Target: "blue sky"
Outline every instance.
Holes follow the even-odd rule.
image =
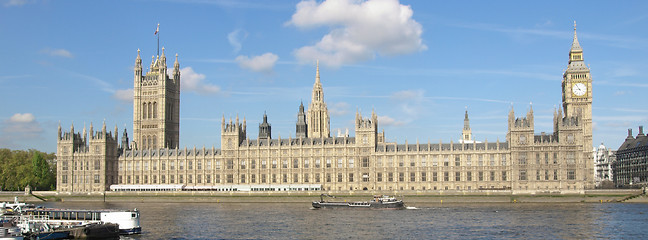
[[[638,125],[648,125],[648,110],[644,102],[648,79],[644,71],[648,63],[648,2],[644,1],[506,1],[315,1],[154,0],[120,1],[74,1],[2,0],[0,9],[0,147],[15,149],[36,149],[53,153],[56,148],[56,132],[59,122],[65,130],[74,122],[76,132],[93,123],[97,130],[105,119],[109,129],[126,127],[132,134],[132,104],[133,70],[137,49],[141,49],[144,66],[148,65],[148,58],[156,53],[155,27],[160,22],[160,45],[165,47],[169,66],[173,64],[172,56],[178,53],[182,72],[180,146],[220,147],[220,121],[222,116],[247,118],[248,138],[256,138],[263,113],[267,112],[273,135],[285,138],[295,135],[296,116],[300,102],[309,103],[315,75],[315,59],[319,59],[325,101],[331,114],[331,133],[348,128],[353,136],[353,122],[356,110],[368,117],[373,108],[379,117],[379,129],[384,130],[388,141],[409,142],[456,142],[460,136],[465,108],[469,111],[472,130],[477,140],[504,141],[507,130],[507,116],[512,104],[518,117],[525,115],[532,103],[535,116],[535,132],[552,132],[553,111],[561,105],[561,82],[573,36],[573,20],[577,21],[578,36],[593,77],[593,102],[594,145],[604,144],[617,149],[631,127],[636,135]]]

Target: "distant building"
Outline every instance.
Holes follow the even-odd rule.
[[[628,135],[626,139],[616,152],[616,161],[613,165],[613,174],[615,185],[619,187],[642,186],[648,186],[648,138],[643,131],[643,126],[639,126],[639,134],[635,137],[632,136],[632,129],[628,129]]]
[[[603,187],[602,184],[606,182],[612,183],[614,179],[613,180],[613,175],[612,164],[616,159],[616,151],[606,148],[602,142],[599,147],[593,149],[595,169],[595,181],[596,187]]]
[[[68,132],[63,132],[59,124],[57,140],[57,192],[100,192],[108,190],[141,191],[319,191],[351,192],[358,191],[440,192],[507,191],[514,194],[571,193],[583,194],[586,189],[594,188],[594,163],[592,153],[592,79],[584,58],[574,25],[574,33],[567,66],[561,82],[562,108],[554,110],[553,133],[536,134],[533,107],[521,117],[516,117],[512,107],[509,112],[507,122],[508,129],[504,140],[478,142],[474,140],[466,111],[461,142],[386,142],[384,130],[379,132],[378,116],[373,110],[369,116],[363,116],[357,111],[354,121],[355,137],[346,133],[340,137],[331,136],[330,121],[319,69],[317,65],[311,101],[306,112],[302,103],[297,114],[296,136],[272,138],[270,125],[265,114],[257,139],[248,139],[246,119],[221,119],[220,148],[179,148],[179,124],[180,74],[177,54],[171,75],[167,70],[164,49],[161,56],[153,58],[147,73],[143,75],[141,59],[138,51],[134,71],[134,136],[130,145],[125,131],[120,142],[117,135],[118,129],[108,133],[104,122],[101,131],[95,132],[90,124],[90,133],[75,133],[73,125]],[[520,88],[515,91],[533,91],[533,89]]]

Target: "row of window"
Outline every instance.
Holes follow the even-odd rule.
[[[235,174],[223,174],[223,179],[221,179],[221,174],[214,174],[213,183],[298,183],[302,181],[305,183],[312,182],[318,183],[323,182],[353,182],[357,181],[368,182],[370,181],[369,173],[362,173],[359,177],[354,173],[342,174],[344,173],[333,174],[329,173],[323,174],[318,173],[312,174],[306,173],[302,174],[259,174],[260,179],[257,179],[257,174],[242,174],[238,175],[238,182],[235,182]],[[160,175],[159,183],[156,175],[152,175],[149,183],[149,175],[139,176],[119,176],[119,184],[167,184],[165,183],[174,184],[195,183],[199,184],[204,183],[212,183],[212,174],[201,175],[201,174],[194,175],[188,174],[186,180],[183,175],[169,175],[167,180],[167,175]],[[454,178],[450,177],[451,172],[444,172],[441,179],[437,172],[433,172],[430,178],[426,171],[419,174],[410,173],[407,179],[405,173],[399,171],[397,179],[392,171],[388,173],[376,173],[376,182],[415,182],[420,181],[424,182],[429,181],[462,181],[462,177],[461,172],[454,173]],[[473,172],[466,172],[465,181],[507,181],[507,171],[502,171],[500,175],[496,175],[495,171],[486,172],[480,171],[473,176]]]
[[[550,175],[551,172],[548,170],[544,170],[544,172],[540,170],[539,171],[535,171],[535,180],[550,180],[550,179],[554,180],[558,180],[559,178],[559,174],[558,170],[553,170],[553,175]],[[527,171],[528,170],[519,170],[518,180],[524,181],[531,180],[531,176],[528,176]],[[569,180],[575,180],[576,178],[576,170],[574,169],[568,169],[566,172],[566,179]]]
[[[291,163],[288,159],[278,160],[274,159],[270,161],[266,160],[260,160],[260,169],[272,168],[275,169],[279,167],[284,168],[300,168],[300,163],[302,168],[311,168],[311,160],[305,159],[301,163],[299,159],[293,159]],[[345,168],[343,167],[354,168],[357,166],[354,158],[346,160],[342,159],[333,160],[329,158],[324,161],[324,168],[332,168],[332,166],[337,166],[337,168]],[[396,166],[390,156],[384,163],[382,158],[378,157],[376,164],[377,167],[406,167],[405,161],[399,161]],[[239,160],[238,165],[239,169],[244,169],[248,168],[248,161],[250,169],[257,169],[257,160]],[[140,169],[140,161],[130,162],[125,160],[124,164],[120,164],[119,169],[121,172],[123,169],[122,165],[126,165],[126,169],[129,171],[133,170],[133,166],[138,172]],[[506,166],[506,155],[501,155],[501,162],[496,163],[495,158],[491,158],[487,166]],[[236,161],[229,158],[229,160],[224,160],[225,164],[225,169],[235,169]],[[369,157],[362,157],[360,163],[360,167],[370,167]],[[318,168],[322,168],[322,163],[320,159],[315,159],[313,167]],[[419,163],[420,168],[428,166],[424,156]],[[193,170],[193,161],[188,159],[187,164],[187,170]],[[176,170],[175,161],[169,161],[169,170]],[[222,167],[220,160],[215,160],[215,169],[221,169]],[[167,170],[166,161],[160,161],[161,170]],[[178,170],[184,170],[184,161],[178,161]],[[202,161],[196,161],[196,170],[202,170]],[[148,161],[143,161],[143,170],[149,170]],[[454,166],[461,166],[461,162],[458,156],[455,160]],[[416,167],[417,163],[411,160],[406,166],[412,167]],[[434,157],[431,166],[439,166],[436,156]],[[478,162],[477,166],[485,166],[483,159],[481,157]],[[152,170],[157,170],[157,163],[152,161]],[[447,157],[442,166],[450,166]],[[207,170],[211,170],[211,161],[207,161]],[[467,162],[467,166],[472,166],[471,162]]]
[[[558,153],[553,153],[553,156],[550,160],[550,153],[546,153],[542,154],[540,153],[536,153],[535,156],[535,164],[537,165],[546,164],[544,165],[554,164],[558,164]],[[576,162],[576,156],[575,152],[566,152],[564,162],[567,164],[575,164]],[[526,152],[522,152],[518,154],[518,164],[521,165],[525,165],[530,164],[527,157],[527,153]]]
[[[432,172],[430,176],[427,172],[416,173],[412,172],[408,174],[399,171],[397,176],[394,172],[382,173],[376,173],[376,182],[403,182],[407,181],[411,182],[442,181],[446,182],[451,181],[508,181],[508,171],[488,171],[466,172]],[[359,178],[353,173],[344,174],[342,173],[333,174],[329,173],[323,174],[317,173],[313,174],[305,173],[302,175],[294,173],[290,179],[291,174],[260,174],[260,179],[257,179],[257,174],[240,174],[237,182],[235,182],[234,174],[223,174],[224,178],[222,183],[256,183],[279,183],[299,183],[300,180],[306,183],[313,181],[317,183],[324,182],[353,182],[357,181],[368,182],[370,181],[369,173],[363,173]],[[195,175],[195,179],[190,173],[185,182],[184,175],[177,175],[177,180],[174,175],[169,175],[168,182],[167,181],[166,175],[160,175],[160,183],[180,183],[212,183],[212,174],[207,174],[203,175],[199,174]],[[144,175],[140,182],[140,176],[126,176],[125,183],[128,184],[158,184],[157,174],[152,176],[151,183],[149,180],[148,175]],[[536,171],[535,180],[559,180],[559,174],[558,169],[551,172],[548,170]],[[567,169],[566,174],[566,180],[576,180],[576,169]],[[530,180],[527,170],[519,170],[519,180],[525,181]],[[221,174],[214,174],[214,183],[221,183]],[[119,185],[124,183],[123,176],[119,176]],[[63,183],[67,183],[67,176],[63,175]],[[98,182],[98,175],[95,176]]]
[[[81,176],[73,176],[72,179],[73,180],[72,183],[75,184],[94,183],[100,183],[100,176],[97,174],[95,174],[91,180],[91,175]],[[62,175],[61,178],[61,183],[64,184],[68,184],[68,175]]]
[[[94,170],[100,170],[101,168],[101,161],[99,160],[94,160],[93,162],[89,161],[74,161],[73,164],[73,169],[75,170],[90,170],[91,168]],[[61,165],[62,170],[69,170],[68,161],[62,161]],[[92,165],[91,167],[91,163],[93,163]],[[85,169],[84,168],[85,165]]]
[[[144,102],[142,108],[142,119],[149,119],[153,118],[153,119],[157,118],[157,102]]]

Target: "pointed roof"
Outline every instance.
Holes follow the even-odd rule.
[[[264,112],[263,119],[263,123],[267,124],[267,115],[265,111]]]
[[[312,96],[312,100],[311,104],[315,103],[316,102],[323,102],[323,88],[320,80],[319,65],[319,60],[317,60],[316,75],[316,80],[313,86]]]
[[[319,60],[317,60],[316,63],[316,84],[319,83],[320,83],[320,79],[319,66]]]
[[[571,52],[578,52],[578,51],[582,52],[582,49],[578,41],[576,29],[576,21],[574,21],[574,30],[573,41],[571,49]]]
[[[469,123],[469,119],[467,110],[465,110],[464,126],[464,130],[469,130],[470,128]]]

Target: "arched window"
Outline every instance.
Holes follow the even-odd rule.
[[[152,145],[151,146],[152,142],[152,137],[150,136],[148,136],[147,144],[148,142],[147,146],[149,147],[146,147],[150,149]]]
[[[153,149],[157,149],[157,138],[154,134],[152,137],[153,138],[152,143],[153,141],[152,147]]]
[[[148,113],[149,119],[152,115],[152,105],[149,101],[148,106]]]
[[[146,111],[147,113],[147,104],[145,103],[143,103],[142,110],[142,118],[145,119],[147,118]]]
[[[157,102],[153,102],[153,118],[157,118]]]

